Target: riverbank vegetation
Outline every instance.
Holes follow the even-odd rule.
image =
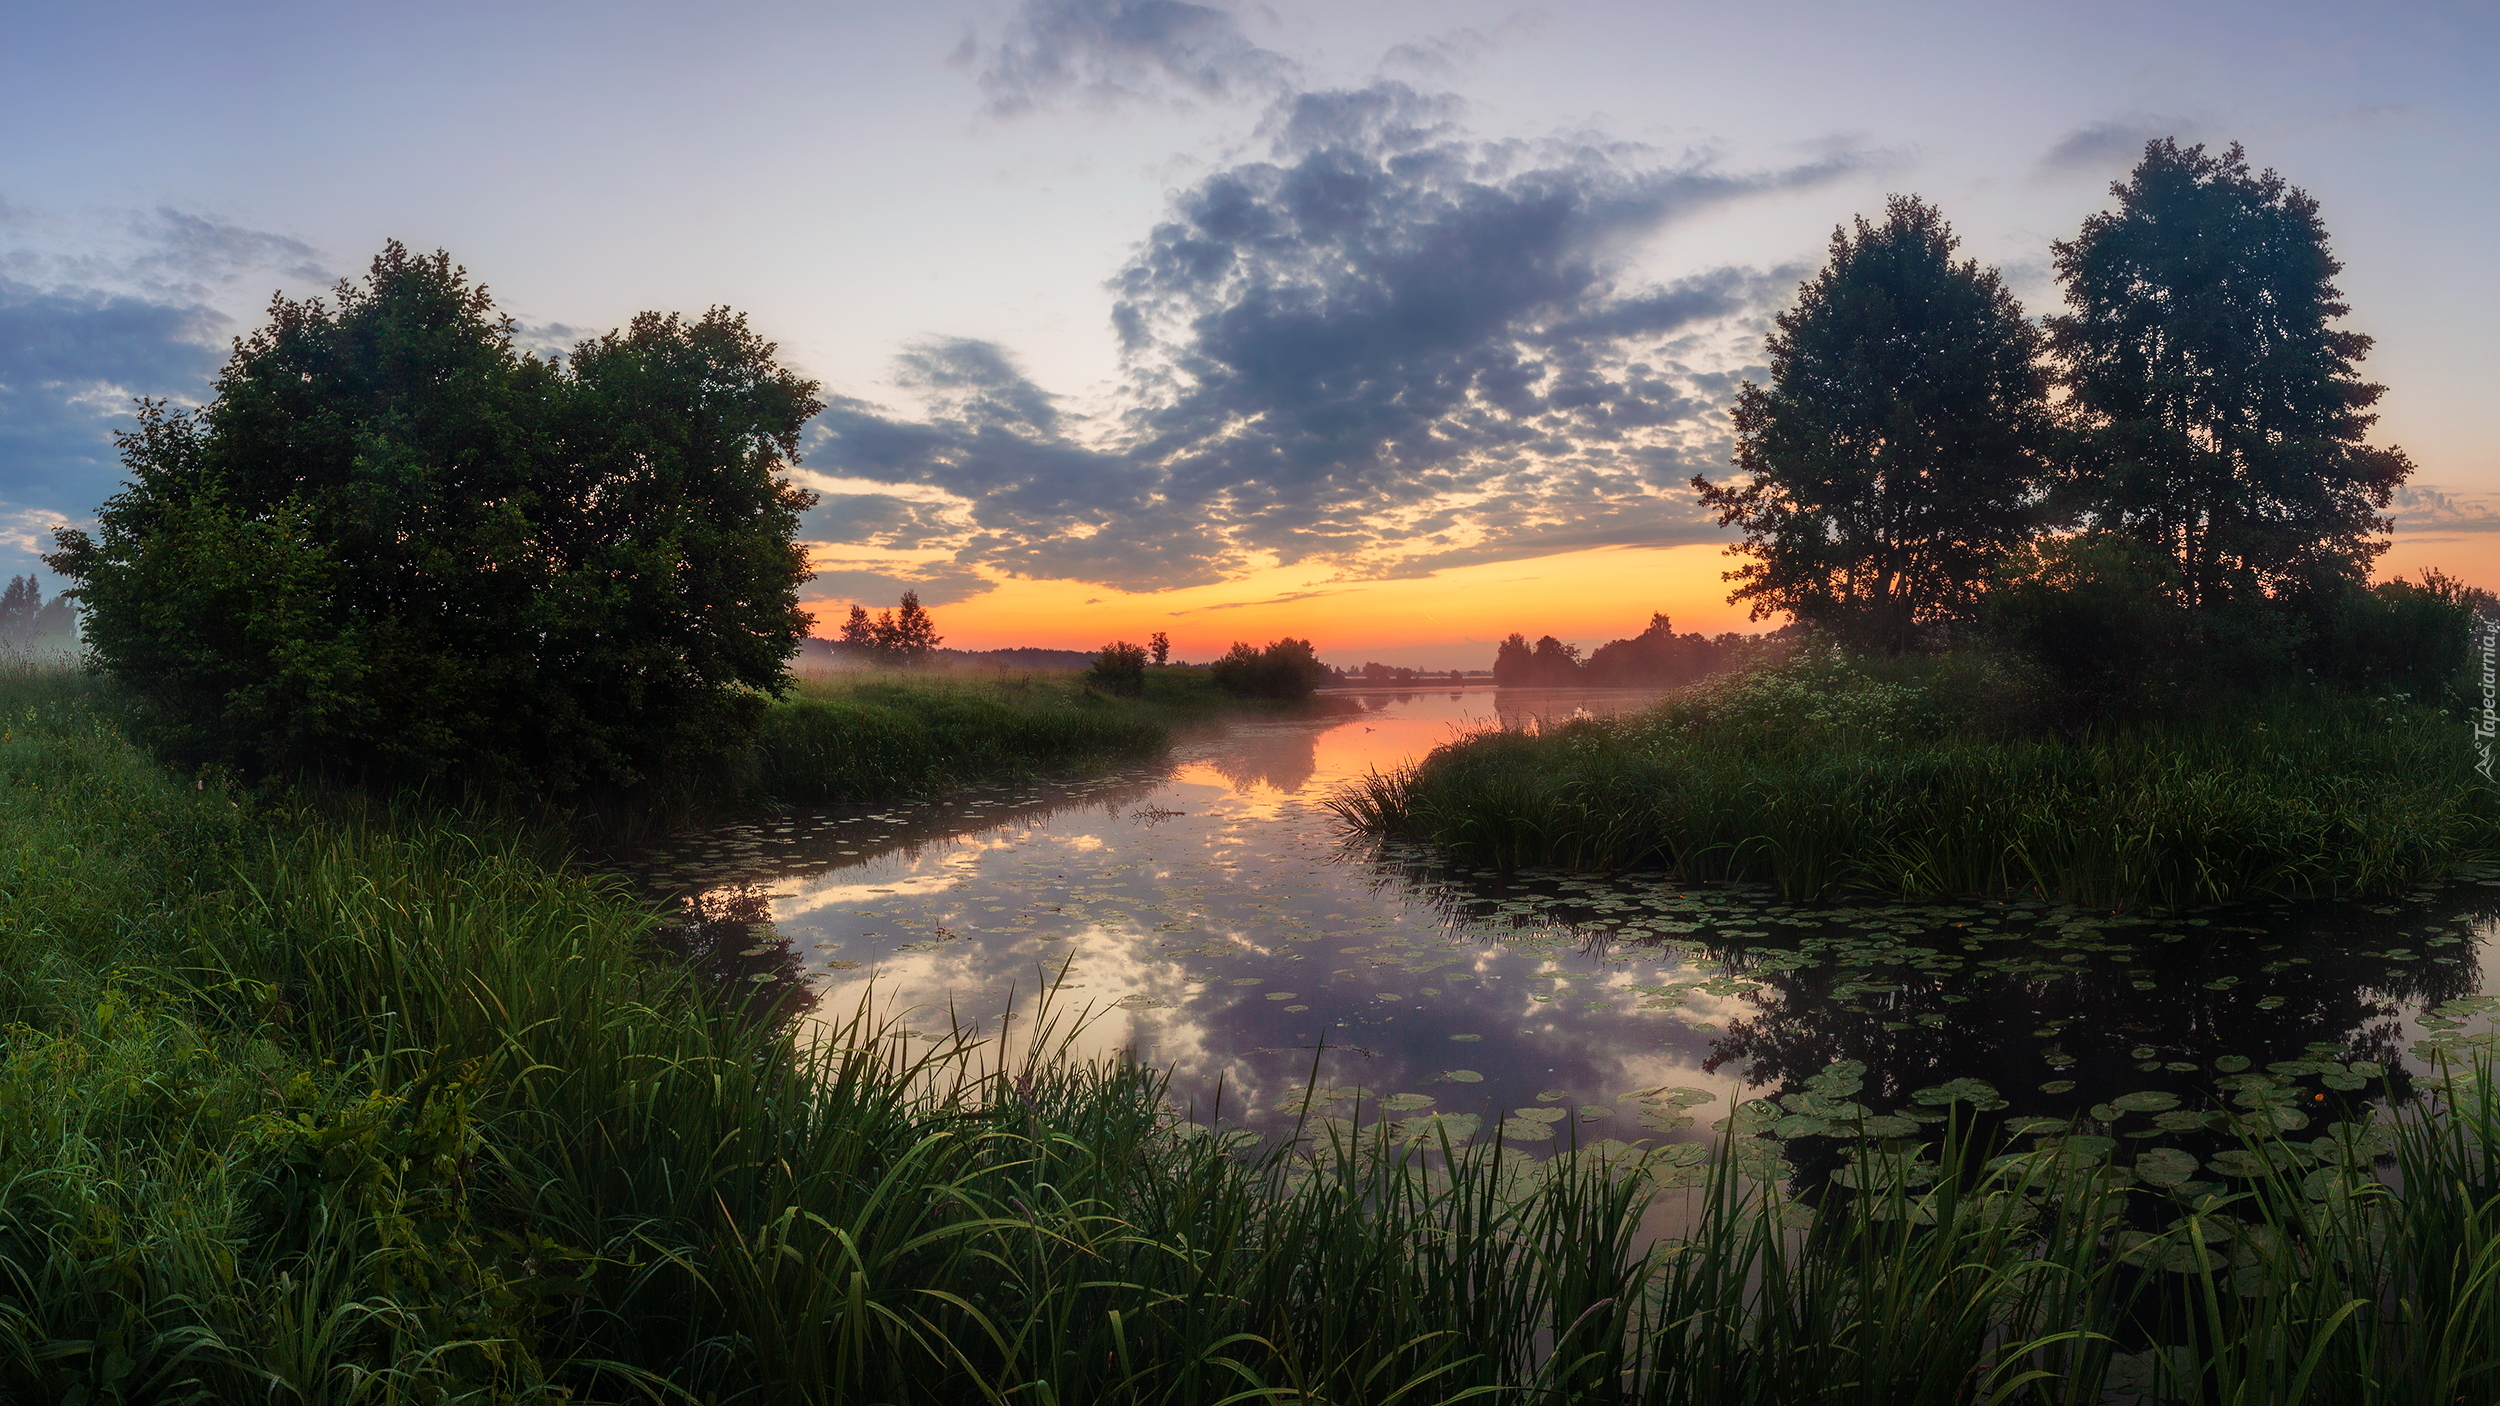
[[[2500,806],[2476,770],[2465,725],[2448,711],[2406,698],[2313,691],[2229,696],[2228,705],[2066,728],[2060,691],[2033,665],[1979,654],[1875,660],[1824,647],[1681,692],[1647,713],[1571,720],[1538,733],[1490,731],[1446,745],[1412,767],[1369,777],[1331,800],[1358,831],[1437,844],[1476,864],[1613,870],[1664,866],[1690,878],[1763,880],[1798,898],[1852,889],[1910,897],[2021,891],[2104,907],[2196,904],[2254,897],[2329,898],[2396,893],[2465,861],[2500,857]]]
[[[803,675],[767,710],[751,757],[729,790],[794,803],[885,799],[930,794],[967,783],[1083,771],[1151,758],[1162,751],[1175,728],[1214,717],[1243,703],[1220,687],[1207,668],[1144,668],[1109,688],[1099,677],[1067,671],[1018,670],[980,673],[846,672]]]
[[[506,836],[440,819],[354,822],[274,808],[163,768],[116,732],[113,699],[93,679],[21,673],[1,681],[0,1015],[0,1392],[19,1400],[942,1402],[977,1400],[1667,1403],[2096,1401],[2104,1387],[2201,1401],[2493,1401],[2500,1277],[2490,1273],[2494,1096],[2464,1004],[2433,1017],[2439,1118],[2373,1112],[2369,1071],[2321,1059],[2216,1066],[2210,1107],[2132,1095],[2076,1124],[1991,1126],[1994,1091],[1967,1079],[1873,1110],[1852,1065],[1827,1068],[1782,1105],[1746,1104],[1710,1143],[1597,1143],[1531,1162],[1465,1114],[1363,1114],[1263,1146],[1179,1120],[1148,1071],[1071,1062],[1046,1027],[1016,1045],[916,1044],[866,1018],[810,1041],[658,952],[654,914],[597,881],[546,867]],[[1670,1135],[1709,1091],[1659,1089],[1643,1121]],[[1661,1195],[1680,1233],[1651,1244],[1641,1226]]]

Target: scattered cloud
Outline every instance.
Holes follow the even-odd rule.
[[[191,401],[203,395],[223,355],[213,339],[227,320],[207,307],[83,289],[43,290],[0,279],[0,465],[7,466],[6,487],[12,524],[38,513],[52,527],[83,519],[112,491],[121,474],[111,431],[130,425],[133,397],[152,396]],[[32,565],[24,532],[11,528],[0,532],[1,573]]]
[[[2423,485],[2405,485],[2396,489],[2390,515],[2395,532],[2422,535],[2500,532],[2500,513],[2485,501],[2451,494]]]
[[[2038,161],[2038,169],[2043,176],[2095,175],[2124,171],[2140,158],[2147,143],[2165,136],[2193,140],[2197,124],[2183,119],[2146,114],[2131,114],[2084,124],[2061,137]]]
[[[0,547],[29,562],[39,553],[52,550],[53,534],[59,529],[74,525],[74,520],[67,515],[52,509],[23,507],[0,500]],[[7,574],[16,574],[24,568],[11,564]]]
[[[1066,101],[1108,108],[1132,102],[1160,104],[1264,98],[1294,81],[1299,67],[1290,59],[1249,39],[1231,9],[1181,0],[1023,0],[994,45],[968,38],[957,59],[977,67],[976,80],[992,117],[1009,118]]]
[[[263,298],[273,284],[300,287],[331,278],[315,250],[300,240],[170,208],[61,215],[0,200],[0,466],[6,466],[6,503],[0,503],[0,573],[30,568],[53,528],[83,522],[120,481],[121,471],[111,432],[131,425],[134,398],[151,397],[192,404],[206,396],[235,323],[228,309]]]
[[[925,607],[953,604],[994,589],[996,583],[967,568],[946,563],[924,565],[887,562],[864,563],[829,560],[821,553],[811,553],[818,573],[801,590],[809,599],[861,604],[871,609],[891,608],[905,591],[916,591]],[[816,632],[828,635],[841,624],[839,619],[819,616]]]
[[[1263,599],[1226,602],[1166,612],[1173,617],[1250,607],[1283,604],[1309,599],[1346,593],[1347,587],[1335,590],[1309,590],[1289,592]]]
[[[1219,169],[1179,193],[1112,284],[1112,317],[1127,359],[1122,412],[1094,419],[1072,414],[990,342],[934,341],[906,351],[897,378],[928,407],[916,420],[858,400],[839,401],[820,418],[810,462],[829,472],[877,482],[942,488],[965,504],[954,560],[1013,575],[1077,578],[1142,589],[1209,583],[1264,564],[1324,560],[1349,577],[1413,574],[1432,566],[1596,545],[1712,538],[1682,484],[1726,459],[1727,331],[1748,346],[1801,271],[1722,266],[1661,285],[1634,272],[1639,256],[1678,219],[1718,205],[1833,179],[1857,167],[1846,153],[1760,173],[1593,136],[1485,142],[1467,134],[1455,100],[1385,80],[1361,88],[1292,94],[1267,115],[1264,155]],[[844,534],[881,542],[938,535],[897,508],[844,503],[859,521]]]
[[[1523,11],[1506,17],[1488,31],[1472,27],[1463,27],[1425,38],[1395,45],[1384,53],[1378,65],[1382,72],[1432,79],[1448,79],[1503,44],[1534,35],[1544,29],[1545,16],[1533,11]]]

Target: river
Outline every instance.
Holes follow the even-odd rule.
[[[656,891],[697,894],[712,913],[759,921],[705,955],[713,969],[823,1020],[869,1006],[925,1040],[995,1035],[1007,1009],[1028,1029],[1037,987],[1050,986],[1058,1036],[1080,1057],[1130,1057],[1169,1073],[1172,1100],[1194,1116],[1270,1133],[1310,1117],[1401,1120],[1409,1132],[1492,1130],[1529,1151],[1579,1140],[1699,1138],[1728,1099],[1792,1092],[1837,1059],[1866,1064],[1864,1103],[1882,1110],[1954,1078],[1985,1081],[2016,1115],[2064,1118],[2146,1090],[2202,1098],[2215,1069],[2273,1065],[2404,1095],[2417,1041],[2488,1014],[2500,872],[2470,871],[2391,901],[2114,914],[2037,901],[1789,903],[1754,885],[1685,885],[1660,872],[1608,876],[1473,871],[1420,851],[1349,843],[1321,802],[1340,783],[1412,759],[1469,728],[1640,706],[1650,695],[1630,691],[1438,690],[1330,696],[1322,717],[1237,721],[1182,738],[1165,763],[1070,783],[987,787],[908,805],[800,809],[682,836],[631,857],[628,868]]]

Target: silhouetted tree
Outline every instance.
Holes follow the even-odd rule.
[[[896,610],[882,611],[871,617],[864,607],[853,604],[838,634],[837,645],[854,656],[878,665],[907,666],[924,662],[942,642],[929,615],[920,604],[916,591],[906,590]]]
[[[47,564],[79,584],[91,647],[144,701],[161,734],[184,749],[271,768],[312,765],[392,783],[446,776],[550,790],[627,784],[738,743],[756,723],[809,621],[795,600],[808,571],[794,528],[813,496],[787,482],[800,428],[820,407],[813,384],[783,369],[741,318],[718,308],[694,322],[653,313],[577,347],[561,364],[516,351],[511,323],[447,256],[416,257],[394,242],[330,302],[273,300],[268,325],[238,343],[208,407],[194,415],[143,403],[139,429],[120,440],[131,481],[99,510],[99,532],[63,531]]]
[[[2069,311],[2047,323],[2078,434],[2066,492],[2092,525],[2131,536],[2175,562],[2183,604],[2204,608],[2234,595],[2361,580],[2385,544],[2383,511],[2412,467],[2400,449],[2372,449],[2363,442],[2383,387],[2361,381],[2355,371],[2373,339],[2330,325],[2346,313],[2316,201],[2269,171],[2253,176],[2238,143],[2217,157],[2165,138],[2150,143],[2130,178],[2111,187],[2119,207],[2089,218],[2077,238],[2052,246]]]
[[[1170,645],[1168,633],[1163,631],[1156,631],[1150,636],[1149,645],[1152,662],[1157,668],[1167,666],[1170,656]]]
[[[943,642],[935,631],[934,622],[921,605],[916,591],[906,590],[900,599],[897,610],[889,618],[881,614],[878,624],[877,643],[887,657],[897,663],[912,664],[925,660]]]
[[[878,647],[876,623],[863,606],[853,603],[839,632],[838,642],[861,655],[873,656]]]
[[[1086,681],[1111,693],[1125,696],[1139,696],[1143,691],[1148,650],[1129,642],[1115,642],[1102,647],[1086,673]]]
[[[1210,666],[1217,685],[1240,696],[1292,699],[1309,695],[1330,672],[1317,658],[1311,642],[1288,637],[1272,642],[1262,649],[1240,641]]]
[[[1493,669],[1496,685],[1503,687],[1524,686],[1530,679],[1534,651],[1522,633],[1512,632],[1498,647]]]
[[[1772,384],[1743,386],[1734,409],[1740,482],[1720,486],[1697,474],[1691,481],[1706,506],[1747,535],[1733,551],[1752,559],[1727,575],[1757,620],[1782,611],[1890,651],[1909,648],[1922,626],[1966,614],[1991,563],[2028,533],[2049,425],[2040,336],[1994,270],[1951,258],[1959,242],[1938,210],[1913,197],[1894,196],[1879,227],[1862,218],[1832,234],[1829,263],[1767,339]]]
[[[32,643],[36,633],[38,617],[44,605],[37,579],[28,575],[11,576],[5,591],[0,591],[0,645],[23,646]]]

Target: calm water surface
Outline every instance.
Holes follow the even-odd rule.
[[[1577,1140],[1700,1137],[1721,1099],[1792,1093],[1836,1059],[1864,1061],[1866,1106],[1904,1107],[1912,1091],[1959,1078],[1985,1080],[2021,1115],[2065,1116],[2147,1089],[2205,1098],[2218,1058],[2341,1083],[2387,1068],[2401,1097],[2417,1040],[2487,1011],[2500,874],[2470,871],[2392,902],[2115,914],[2036,902],[1790,904],[1752,885],[1686,885],[1657,873],[1611,877],[1472,871],[1418,850],[1349,846],[1321,802],[1338,784],[1412,759],[1467,728],[1638,707],[1645,693],[1479,690],[1336,696],[1331,716],[1235,723],[1182,742],[1167,763],[1074,784],[983,788],[924,804],[798,810],[677,838],[628,864],[651,886],[769,921],[712,956],[735,976],[839,1018],[867,1000],[931,1039],[957,1027],[993,1033],[1012,992],[1020,1012],[1049,980],[1063,1016],[1084,1015],[1079,1054],[1127,1054],[1171,1073],[1172,1096],[1200,1116],[1269,1131],[1309,1114],[1411,1120],[1456,1116],[1531,1149]]]

